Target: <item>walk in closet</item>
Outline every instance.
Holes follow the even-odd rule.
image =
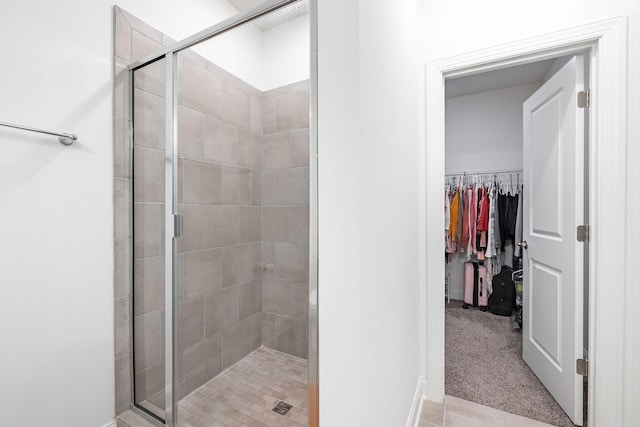
[[[556,178],[545,176],[546,170],[531,170],[531,162],[527,163],[527,151],[523,149],[523,104],[572,59],[559,58],[458,78],[446,80],[445,123],[445,174],[443,196],[445,220],[443,237],[445,241],[445,394],[558,426],[574,427],[572,421],[523,359],[522,321],[528,321],[514,301],[512,315],[498,316],[487,311],[485,298],[491,294],[494,276],[502,275],[518,282],[527,246],[522,235],[532,208],[523,207],[523,200],[540,200],[538,195],[528,194],[527,183],[545,183]],[[482,288],[486,294],[469,301],[465,297],[465,269],[474,264],[476,281],[482,276]],[[529,167],[532,181],[525,179],[522,167]]]

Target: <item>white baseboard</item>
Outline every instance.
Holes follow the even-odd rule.
[[[117,424],[115,419],[111,421],[104,425],[103,427],[116,427]]]
[[[453,300],[463,300],[464,298],[464,293],[462,292],[451,292],[450,298]]]
[[[407,422],[406,427],[418,427],[421,413],[422,409],[422,405],[426,391],[426,379],[422,378],[419,378],[417,384],[414,396],[409,415]]]

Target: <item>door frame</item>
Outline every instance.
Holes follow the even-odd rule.
[[[590,50],[590,76],[591,104],[589,110],[589,214],[590,224],[589,247],[589,386],[588,417],[591,425],[623,425],[623,396],[624,378],[621,351],[624,345],[624,325],[625,258],[617,252],[626,247],[625,233],[618,232],[625,226],[627,93],[627,17],[618,17],[473,52],[430,62],[426,64],[424,180],[422,207],[426,226],[421,229],[426,233],[425,260],[423,275],[427,285],[420,309],[422,324],[426,325],[421,343],[422,397],[435,401],[444,401],[444,265],[442,261],[444,213],[442,207],[442,189],[444,185],[445,125],[445,79],[479,73],[577,53]],[[607,283],[606,292],[598,292],[598,283]]]

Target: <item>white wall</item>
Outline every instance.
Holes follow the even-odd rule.
[[[0,120],[79,134],[80,140],[71,147],[62,147],[54,138],[0,128],[0,201],[0,223],[4,224],[0,239],[0,352],[3,362],[0,367],[0,409],[2,424],[16,427],[49,426],[73,427],[102,426],[114,419],[113,323],[112,86],[112,2],[104,0],[89,2],[70,0],[51,2],[39,0],[34,2],[7,2],[0,17],[0,33],[4,58],[0,73]],[[127,0],[119,3],[126,9],[178,39],[222,19],[220,2],[193,0],[179,3],[167,0]]]
[[[181,40],[237,14],[237,10],[225,0],[189,0],[185,2],[176,3],[169,0],[121,0],[116,4],[153,27],[176,40]]]
[[[304,15],[263,31],[251,23],[233,29],[194,47],[193,50],[234,75],[260,90],[265,91],[308,79],[310,75],[309,71],[310,61],[309,53],[310,39],[310,15]],[[233,7],[229,6],[221,9],[229,12],[231,17],[237,13]],[[174,30],[171,25],[167,25],[170,31]],[[227,3],[219,1],[215,4]],[[175,33],[181,33],[176,28]]]
[[[262,58],[263,64],[261,85],[259,89],[265,91],[309,78],[310,60],[309,48],[310,44],[309,36],[310,32],[310,15],[304,15],[283,24],[263,32],[262,37]]]
[[[405,424],[419,377],[419,339],[420,243],[420,179],[418,166],[421,160],[420,130],[418,113],[422,65],[417,61],[418,25],[417,1],[393,2],[361,2],[337,0],[319,1],[319,262],[320,418],[322,426],[400,426]]]
[[[0,70],[0,120],[79,134],[80,141],[65,149],[54,138],[0,129],[1,160],[0,171],[0,221],[5,224],[0,245],[0,283],[3,287],[0,302],[0,343],[2,353],[0,400],[3,424],[15,426],[53,425],[58,426],[101,426],[113,417],[113,346],[112,201],[110,9],[105,1],[101,7],[80,2],[54,3],[40,0],[37,5],[23,2],[6,3],[0,18],[5,64]],[[60,24],[71,19],[72,25]]]
[[[424,20],[423,24],[426,32],[425,60],[433,60],[511,42],[538,35],[618,16],[628,16],[628,58],[628,100],[635,100],[640,98],[640,8],[639,2],[632,0],[613,0],[609,1],[589,0],[569,0],[563,1],[543,0],[535,2],[517,3],[506,0],[492,0],[481,2],[464,0],[457,2],[429,2],[425,6]],[[640,224],[633,219],[640,218],[640,203],[634,193],[640,184],[640,171],[637,167],[637,162],[640,157],[640,146],[636,143],[640,138],[640,121],[632,119],[640,116],[640,102],[628,102],[629,114],[627,141],[627,173],[628,177],[625,233],[627,237],[627,248],[622,248],[621,256],[627,257],[627,294],[625,311],[626,323],[619,326],[625,331],[625,339],[620,348],[620,364],[617,368],[624,372],[625,384],[617,384],[617,389],[605,397],[613,402],[622,399],[624,410],[622,414],[614,414],[608,425],[640,426],[640,412],[635,410],[640,394],[640,368],[636,363],[640,358],[640,328],[635,327],[640,323],[640,313],[636,308],[640,292],[634,271],[635,243],[640,237]]]
[[[358,426],[362,403],[360,385],[361,295],[360,222],[360,165],[359,156],[363,145],[359,133],[358,119],[359,103],[359,65],[357,54],[359,47],[359,12],[357,3],[328,0],[318,4],[318,115],[322,117],[318,124],[318,147],[319,161],[318,210],[319,230],[318,265],[319,283],[318,287],[319,329],[319,391],[321,425],[343,425]]]
[[[309,78],[309,19],[309,15],[303,15],[262,32],[251,22],[194,47],[193,50],[261,91],[265,91]],[[211,26],[238,13],[237,9],[224,0],[211,1],[193,0],[195,12],[177,13],[177,17],[167,13],[167,7],[152,7],[149,0],[126,0],[118,4],[126,10],[162,32],[169,35],[175,40],[181,40],[199,31]]]
[[[522,104],[541,84],[529,84],[446,99],[445,128],[446,141],[445,146],[445,173],[480,172],[522,168]]]
[[[262,32],[252,24],[247,24],[229,31],[193,47],[192,50],[254,87],[262,90],[264,77],[263,68]]]
[[[251,22],[193,47],[194,51],[258,89],[265,91],[309,78],[309,15],[303,15],[263,32]],[[232,16],[238,13],[237,9],[224,0],[209,1],[193,0],[193,11],[185,12],[189,5],[185,5],[185,10],[172,16],[166,7],[153,7],[148,0],[125,0],[118,5],[155,28],[177,40],[181,40]]]
[[[125,10],[175,40],[179,41],[237,14],[238,10],[225,0],[206,1],[202,0],[192,0],[188,3],[184,3],[172,5],[159,4],[149,0],[123,0],[118,4]],[[254,24],[246,24],[193,47],[192,50],[210,60],[219,66],[262,91],[264,77],[263,72],[262,33]]]

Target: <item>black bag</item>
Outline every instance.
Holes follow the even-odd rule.
[[[504,316],[511,316],[516,304],[516,294],[515,285],[512,279],[513,270],[507,266],[503,266],[499,274],[493,277],[492,284],[492,292],[489,297],[488,302],[488,310],[494,314]]]

